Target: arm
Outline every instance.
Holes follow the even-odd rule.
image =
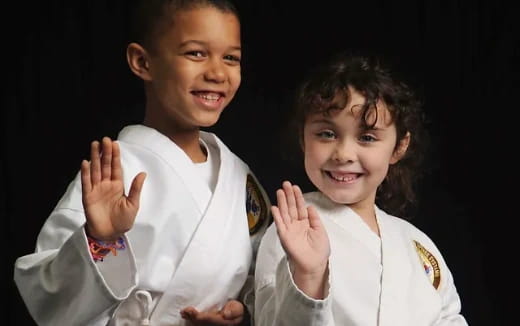
[[[95,225],[92,229],[88,221],[98,220],[103,224],[102,218],[97,215],[98,209],[92,209],[92,194],[97,194],[99,200],[94,202],[98,204],[113,198],[105,197],[99,187],[99,183],[121,183],[119,152],[119,148],[106,138],[103,147],[111,153],[100,159],[98,142],[92,144],[92,162],[82,162],[81,178],[76,178],[56,208],[47,220],[38,237],[36,252],[19,258],[15,264],[14,279],[21,295],[31,315],[39,325],[106,324],[118,303],[126,298],[137,282],[133,256],[128,249],[125,255],[118,255],[117,264],[109,262],[95,263],[90,254],[85,231],[90,228],[97,237],[103,229]],[[86,211],[93,215],[85,216],[81,204],[82,196]],[[137,178],[137,186],[141,186],[143,177]],[[139,189],[133,191],[133,196],[139,197]],[[85,166],[92,166],[89,170],[85,172]],[[105,168],[110,166],[110,172]],[[102,164],[105,170],[101,171]],[[80,188],[80,179],[83,184]],[[110,145],[110,149],[104,147]],[[107,174],[110,173],[110,181]],[[91,179],[87,180],[86,175]]]
[[[441,297],[441,302],[442,306],[439,318],[435,324],[435,326],[468,326],[467,322],[461,314],[461,301],[455,286],[453,276],[448,268],[446,263],[439,251],[439,257],[441,257],[442,263],[444,266],[444,272],[445,276],[440,288],[439,293]],[[438,250],[434,244],[432,243],[433,247]]]
[[[315,209],[311,207],[306,207],[301,191],[298,186],[294,186],[284,181],[283,188],[277,191],[277,197],[278,205],[271,208],[276,227],[276,234],[272,227],[262,240],[258,254],[255,278],[256,297],[255,306],[255,325],[263,326],[284,325],[327,325],[330,318],[330,299],[328,295],[328,259],[330,252],[328,237],[325,230]]]

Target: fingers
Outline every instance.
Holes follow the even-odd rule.
[[[91,144],[91,157],[90,170],[91,182],[93,186],[97,185],[100,181],[101,180],[101,176],[100,149],[100,145],[98,141],[93,141]]]
[[[276,206],[272,206],[271,209],[272,214],[276,227],[279,232],[285,232],[287,228],[287,227],[282,217],[278,207]]]
[[[240,302],[236,300],[229,300],[221,310],[221,312],[223,316],[226,320],[233,320],[239,317],[242,318],[244,314],[244,305]]]
[[[118,143],[114,141],[112,144],[112,163],[111,170],[112,168],[111,176],[112,180],[122,180],[122,173],[121,160],[119,144]]]
[[[145,178],[146,178],[146,173],[144,172],[140,172],[133,180],[130,188],[128,196],[128,200],[136,207],[139,207],[140,199],[140,193],[141,193]]]
[[[321,220],[317,211],[313,206],[309,206],[307,209],[309,218],[309,224],[312,229],[315,229],[323,227],[322,226]]]
[[[293,190],[296,202],[296,205],[298,213],[298,219],[300,220],[307,219],[308,217],[308,212],[304,198],[301,190],[299,186],[295,185],[294,184],[293,189]]]
[[[298,218],[298,212],[296,204],[296,201],[294,193],[292,184],[290,182],[286,181],[284,182],[283,182],[282,186],[284,190],[287,201],[288,211],[289,217],[290,215],[291,220],[297,220]]]
[[[184,308],[180,313],[182,318],[191,320],[195,319],[198,313],[198,312],[195,308],[190,306],[191,307]]]
[[[108,137],[103,137],[102,141],[101,162],[101,175],[102,179],[106,179],[110,180],[111,178],[112,166],[112,140]]]
[[[83,195],[89,194],[92,189],[91,179],[90,170],[90,164],[87,160],[83,160],[81,163],[81,177],[82,191]]]
[[[279,212],[281,216],[282,220],[285,225],[289,225],[291,223],[291,219],[289,215],[288,210],[287,199],[284,190],[280,189],[276,191],[277,197],[277,204]]]
[[[223,311],[212,310],[201,312],[197,310],[193,307],[187,307],[181,311],[181,317],[185,319],[189,320],[195,325],[237,325],[241,322],[243,318],[243,314],[234,317],[233,313],[231,313],[230,317],[225,317]],[[239,312],[234,308],[232,309],[236,312]]]

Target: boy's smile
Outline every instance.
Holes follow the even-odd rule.
[[[155,47],[149,50],[150,74],[151,81],[145,83],[147,87],[148,110],[146,119],[147,123],[167,134],[172,133],[168,130],[191,130],[211,126],[217,122],[223,109],[229,104],[239,87],[241,80],[240,62],[241,56],[240,25],[236,15],[211,7],[177,11],[173,17],[173,23],[163,23],[159,28]]]

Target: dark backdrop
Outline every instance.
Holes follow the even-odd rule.
[[[362,50],[378,54],[394,64],[421,97],[431,121],[430,130],[434,144],[427,176],[421,186],[421,206],[413,223],[429,234],[443,253],[453,273],[463,304],[463,312],[471,325],[513,325],[514,302],[519,302],[515,291],[518,274],[514,266],[519,254],[514,237],[516,180],[517,118],[518,99],[514,91],[519,86],[519,27],[512,4],[478,1],[468,3],[448,0],[423,2],[370,0],[353,2],[323,0],[310,5],[297,1],[263,1],[238,2],[243,24],[243,82],[235,100],[225,111],[220,122],[213,128],[232,150],[250,164],[272,198],[277,187],[287,178],[310,189],[300,166],[286,160],[288,149],[280,143],[295,85],[306,69],[332,52],[345,49]],[[124,57],[127,17],[125,1],[63,1],[51,0],[3,6],[2,41],[4,92],[2,99],[0,177],[2,181],[0,211],[4,217],[4,264],[2,284],[7,302],[7,319],[11,325],[33,325],[12,281],[14,259],[33,250],[38,231],[77,171],[83,158],[87,158],[90,141],[107,135],[115,138],[119,129],[126,124],[141,121],[141,84],[130,73]]]

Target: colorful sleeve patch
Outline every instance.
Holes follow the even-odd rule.
[[[421,261],[423,265],[425,272],[435,289],[438,289],[441,280],[441,276],[440,269],[437,259],[424,247],[417,241],[414,240],[415,247]]]
[[[250,235],[255,234],[261,227],[267,219],[268,210],[266,202],[264,197],[256,180],[252,175],[248,174],[247,179],[246,187],[247,191],[246,206],[249,230]]]

